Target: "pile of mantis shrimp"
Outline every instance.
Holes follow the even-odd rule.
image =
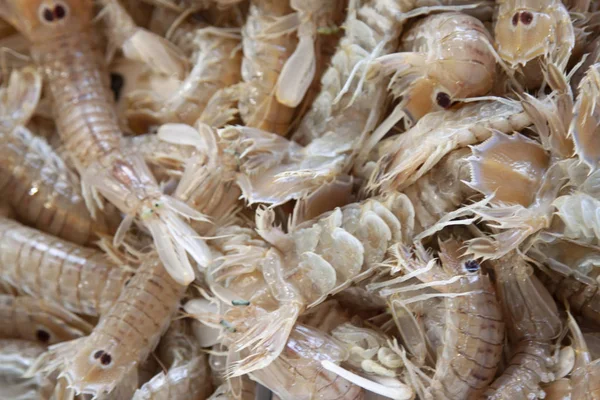
[[[337,400],[600,399],[600,3],[592,0],[35,0],[0,0],[0,399],[211,400]]]

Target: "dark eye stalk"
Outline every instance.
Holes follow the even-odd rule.
[[[52,9],[48,8],[43,9],[42,15],[45,21],[48,22],[52,22],[60,20],[66,17],[67,13],[65,7],[59,4]]]

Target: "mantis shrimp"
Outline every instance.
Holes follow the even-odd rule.
[[[555,379],[550,369],[554,363],[551,356],[552,341],[558,338],[561,332],[561,324],[556,306],[548,291],[534,275],[531,267],[525,261],[522,255],[513,252],[497,260],[491,261],[496,275],[497,292],[502,303],[510,340],[514,346],[511,359],[503,374],[494,381],[486,393],[489,399],[510,399],[520,396],[543,398],[543,392],[540,386],[541,382],[550,382]]]
[[[389,86],[395,98],[402,97],[401,101],[387,118],[373,133],[369,141],[374,142],[384,136],[390,128],[403,118],[406,126],[410,127],[428,112],[452,108],[460,99],[486,95],[491,89],[494,82],[496,62],[489,33],[480,21],[474,17],[456,12],[450,12],[429,16],[418,22],[402,36],[400,49],[404,52],[385,55],[376,59],[373,66],[384,75],[394,73]]]
[[[279,103],[274,94],[277,81],[286,60],[291,56],[296,39],[289,33],[285,32],[287,15],[293,13],[288,0],[252,0],[246,24],[242,32],[244,57],[242,64],[242,78],[247,85],[242,93],[239,104],[240,115],[247,126],[255,127],[280,134],[285,134],[294,113],[294,109]]]
[[[122,381],[129,378],[139,363],[145,360],[158,343],[161,336],[167,329],[185,291],[185,287],[173,280],[154,254],[150,254],[138,269],[111,309],[101,317],[100,321],[89,336],[63,343],[50,347],[48,352],[41,356],[29,372],[34,373],[38,371],[49,372],[59,368],[69,387],[77,394],[81,393],[95,395],[109,393]]]
[[[249,355],[231,365],[231,370],[234,375],[255,371],[273,361],[281,352],[297,318],[308,307],[312,307],[324,301],[328,295],[338,293],[352,283],[363,279],[369,275],[376,263],[382,261],[389,244],[407,235],[411,228],[411,207],[404,195],[394,194],[377,200],[373,199],[348,205],[291,228],[287,234],[274,225],[274,213],[268,210],[261,210],[257,213],[256,226],[262,240],[244,229],[233,226],[217,233],[232,237],[218,245],[224,254],[208,271],[207,278],[211,289],[225,304],[250,303],[245,307],[234,307],[225,311],[222,317],[209,313],[204,313],[211,324],[221,322],[228,327],[236,327],[227,332],[231,342],[229,349],[234,352],[249,350]]]
[[[20,292],[34,297],[47,299],[59,304],[73,312],[89,315],[97,315],[105,313],[117,299],[121,291],[132,275],[126,268],[117,266],[103,253],[95,249],[82,247],[28,227],[23,226],[15,221],[0,217],[0,269],[3,281],[7,282]]]
[[[83,195],[89,209],[95,211],[96,205],[102,207],[99,192],[126,215],[114,241],[119,242],[136,217],[151,233],[165,268],[181,283],[188,284],[194,279],[194,272],[187,256],[188,252],[199,265],[205,266],[211,258],[209,248],[178,215],[202,220],[204,217],[179,201],[163,194],[140,154],[125,150],[121,144],[122,137],[114,107],[113,97],[106,85],[108,76],[104,71],[103,62],[91,39],[92,2],[88,0],[57,0],[49,2],[37,0],[25,1],[3,0],[0,4],[0,16],[6,19],[25,35],[32,45],[32,55],[47,80],[54,102],[58,130],[71,158],[82,178],[84,189]]]
[[[520,66],[525,66],[537,58],[542,57],[553,63],[558,65],[561,70],[565,68],[571,52],[575,44],[575,37],[572,23],[567,9],[560,0],[550,0],[542,2],[534,0],[502,0],[498,2],[497,16],[494,28],[496,45],[500,57],[507,62],[513,68]]]
[[[446,320],[443,337],[443,348],[437,359],[434,376],[427,377],[420,374],[416,376],[417,382],[424,380],[428,385],[419,384],[421,398],[479,398],[493,379],[502,354],[504,335],[504,324],[494,288],[488,276],[483,274],[480,264],[469,257],[462,256],[461,245],[458,239],[451,238],[440,242],[440,258],[444,267],[440,267],[418,242],[413,256],[399,246],[394,253],[400,260],[410,277],[415,277],[425,284],[406,285],[396,286],[409,277],[402,277],[378,284],[378,288],[386,288],[381,292],[387,295],[402,294],[401,301],[405,304],[434,297],[445,297],[446,309]],[[424,288],[431,288],[442,293],[421,293],[410,296],[411,291]]]

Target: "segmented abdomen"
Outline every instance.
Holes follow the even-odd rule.
[[[415,221],[418,225],[414,228],[417,233],[432,226],[447,213],[456,210],[474,191],[463,182],[470,180],[470,171],[467,158],[471,155],[471,149],[463,148],[454,151],[445,156],[435,167],[413,184],[406,188],[403,192],[410,200],[415,210]]]
[[[80,193],[79,181],[55,152],[43,139],[34,136],[25,127],[17,127],[8,135],[3,135],[3,142],[0,148],[0,190],[5,196],[4,200],[9,202],[22,221],[41,230],[78,244],[85,244],[98,239],[96,233],[110,233],[115,232],[119,217],[114,211],[108,215],[99,212],[96,220],[92,219]],[[115,211],[113,207],[106,209]]]
[[[60,304],[71,311],[88,315],[96,315],[104,313],[117,299],[126,281],[130,278],[131,274],[124,266],[115,266],[105,254],[95,249],[82,247],[22,225],[14,221],[0,217],[0,263],[1,279],[9,283],[21,292],[31,296],[51,300]]]
[[[467,282],[474,277],[464,277],[460,286],[464,292],[473,291],[471,294],[447,299],[447,316],[444,340],[444,349],[436,365],[436,371],[431,386],[430,393],[434,399],[474,399],[479,397],[495,376],[497,366],[501,358],[504,339],[504,326],[501,309],[496,298],[494,289],[486,276],[480,275],[476,281]]]
[[[570,306],[570,311],[596,323],[600,323],[600,297],[599,288],[593,279],[582,276],[580,280],[570,276],[565,276],[551,272],[547,274],[537,274],[544,285],[554,296],[563,301],[568,301]]]
[[[533,398],[543,398],[543,390],[540,389],[540,383],[549,381],[549,371],[548,364],[551,357],[550,343],[530,340],[524,340],[518,344],[516,349],[513,354],[508,365],[500,377],[493,382],[485,393],[487,400],[516,400],[521,399],[525,400]]]
[[[103,67],[104,61],[101,55],[94,47],[94,42],[89,32],[85,30],[75,35],[64,36],[34,45],[31,50],[35,60],[41,66],[53,97],[57,126],[62,140],[81,173],[89,165],[118,150],[121,136],[113,99],[114,95],[109,89],[108,74]]]
[[[281,18],[292,12],[288,0],[254,0],[251,5],[246,23],[243,30],[243,45],[244,57],[241,70],[243,79],[249,86],[243,91],[239,106],[240,114],[246,125],[279,134],[286,134],[295,109],[283,105],[276,100],[274,90],[280,73],[286,60],[292,55],[296,40],[293,34],[287,33],[269,33],[269,27],[277,22]]]
[[[185,286],[180,285],[169,276],[162,264],[158,261],[153,260],[141,265],[123,291],[117,301],[107,314],[103,316],[89,339],[97,343],[117,341],[114,353],[121,351],[125,353],[134,361],[142,362],[156,346],[161,336],[169,326],[172,316],[179,306],[179,302],[185,290]]]

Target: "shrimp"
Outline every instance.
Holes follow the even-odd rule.
[[[513,252],[492,262],[495,271],[497,292],[501,302],[510,340],[515,347],[510,361],[503,374],[492,383],[486,394],[489,399],[544,398],[544,393],[540,386],[541,382],[552,382],[555,376],[550,372],[553,362],[551,355],[552,351],[552,341],[558,338],[561,332],[561,323],[556,305],[548,291],[536,277],[532,269],[519,254]]]
[[[43,298],[59,304],[70,311],[94,316],[105,313],[116,300],[132,274],[124,268],[116,266],[106,255],[95,249],[82,247],[51,236],[8,219],[0,217],[0,268],[2,279],[17,288],[19,292],[38,298]]]
[[[49,399],[54,388],[54,379],[47,378],[40,375],[30,378],[23,378],[22,376],[27,369],[32,365],[37,357],[45,351],[46,347],[39,343],[18,339],[0,339],[0,397],[5,399],[22,400],[29,399],[33,396],[38,395],[34,398]]]
[[[575,43],[575,37],[572,23],[567,9],[560,0],[549,0],[541,2],[536,0],[499,0],[498,4],[497,15],[494,28],[496,45],[498,53],[502,59],[515,69],[519,66],[524,66],[539,57],[556,64],[560,70],[564,70]]]
[[[385,80],[360,80],[358,84],[353,84],[352,78],[364,64],[378,56],[391,53],[397,48],[397,38],[403,28],[403,21],[396,17],[413,8],[413,2],[391,2],[383,0],[353,1],[349,3],[345,23],[345,34],[340,41],[336,52],[331,59],[331,64],[321,77],[321,92],[315,99],[309,111],[304,117],[292,138],[299,143],[306,145],[316,139],[328,135],[334,137],[331,142],[342,143],[349,142],[351,146],[343,152],[353,152],[358,138],[372,131],[380,119],[386,95]],[[341,86],[347,81],[350,86],[346,88]],[[360,97],[348,93],[361,93]]]
[[[219,139],[211,128],[198,121],[195,129],[189,126],[181,124],[164,124],[159,130],[158,136],[163,140],[175,143],[188,143],[196,147],[196,156],[188,159],[183,174],[172,196],[184,202],[194,209],[213,219],[219,225],[235,214],[235,210],[238,206],[240,191],[235,182],[236,160],[220,146]],[[199,233],[206,234],[215,227],[211,224],[199,223],[194,226]]]
[[[390,286],[380,293],[388,296],[430,287],[442,293],[430,293],[416,294],[412,297],[402,296],[401,301],[405,304],[433,297],[446,297],[446,320],[443,339],[443,348],[437,359],[434,375],[430,378],[419,376],[416,381],[425,380],[427,388],[420,395],[424,398],[459,398],[464,399],[479,398],[493,379],[499,362],[501,358],[504,338],[504,324],[494,288],[488,276],[482,274],[480,264],[466,256],[460,256],[462,243],[455,239],[449,239],[440,243],[443,270],[431,257],[421,245],[417,244],[414,259],[406,251],[399,249],[393,253],[402,261],[409,274],[426,283],[396,287],[397,278],[379,286]],[[425,388],[421,383],[420,387]]]
[[[347,358],[346,350],[332,338],[315,329],[297,324],[294,328],[280,356],[267,367],[254,371],[251,375],[252,379],[262,384],[284,399],[318,399],[357,400],[363,398],[363,390],[358,386],[328,370],[322,366],[323,362],[335,363]],[[405,394],[411,393],[410,388],[404,387],[404,399],[411,398]]]
[[[142,223],[151,233],[164,266],[177,281],[188,285],[194,278],[194,271],[188,259],[187,251],[199,265],[206,266],[211,257],[209,248],[179,216],[204,219],[200,214],[176,200],[163,194],[144,161],[134,150],[124,149],[121,145],[122,137],[114,107],[112,94],[106,86],[108,75],[104,73],[103,63],[99,54],[92,45],[90,26],[92,15],[92,3],[84,0],[55,0],[51,2],[4,0],[0,9],[1,16],[17,27],[32,43],[32,54],[47,80],[54,102],[58,131],[82,179],[84,190],[83,194],[89,209],[95,211],[95,203],[101,207],[100,193],[126,215],[115,238],[115,242],[119,243],[135,218],[139,217]]]
[[[254,127],[282,135],[286,134],[294,113],[294,109],[278,102],[275,93],[278,78],[285,62],[292,54],[296,41],[289,31],[289,15],[294,16],[288,0],[252,0],[246,23],[242,32],[244,57],[242,63],[242,77],[247,86],[243,92],[239,102],[240,115],[247,126]]]
[[[464,98],[482,96],[490,91],[494,82],[496,61],[494,55],[491,37],[482,23],[474,17],[456,12],[450,12],[427,17],[417,23],[403,35],[401,47],[403,52],[386,55],[374,60],[383,75],[395,72],[390,83],[390,90],[395,98],[402,97],[401,101],[390,115],[373,133],[369,141],[373,142],[384,136],[388,130],[403,118],[406,126],[410,127],[426,114],[430,112],[449,108]]]
[[[466,147],[451,152],[426,174],[414,183],[403,190],[415,209],[415,224],[414,233],[418,234],[432,226],[442,217],[458,208],[474,192],[466,183],[470,177],[469,160],[472,151]]]
[[[173,280],[155,256],[151,255],[138,269],[133,277],[111,309],[105,314],[89,336],[50,347],[49,351],[39,358],[30,371],[32,373],[38,371],[49,372],[60,368],[61,374],[75,392],[94,395],[109,393],[143,361],[157,345],[162,334],[166,331],[186,288]]]
[[[427,114],[413,127],[404,133],[389,138],[381,142],[374,150],[372,156],[378,161],[368,182],[368,189],[373,190],[401,190],[412,184],[434,166],[444,156],[453,150],[483,141],[491,137],[493,128],[502,132],[518,131],[531,124],[531,120],[518,103],[506,99],[500,101],[486,101],[467,105],[457,110],[441,111]]]
[[[92,218],[81,195],[78,178],[70,171],[63,161],[43,139],[36,137],[25,127],[19,125],[11,133],[2,135],[4,140],[0,150],[0,190],[8,196],[4,199],[12,205],[20,220],[39,229],[78,244],[90,244],[97,240],[101,234],[114,234],[118,225],[119,215],[113,207],[106,207],[105,212],[97,214],[95,219]]]
[[[23,339],[47,345],[77,338],[88,334],[92,329],[91,325],[73,314],[53,303],[38,299],[22,296],[0,295],[0,311],[2,323],[0,330],[0,337],[7,338]]]
[[[581,161],[587,165],[591,171],[596,170],[600,164],[600,133],[598,129],[600,117],[600,109],[597,105],[595,100],[600,94],[600,62],[589,67],[579,86],[579,95],[576,102],[572,120],[569,129],[569,134],[572,138],[574,143],[575,151]]]
[[[230,351],[250,350],[250,354],[231,366],[232,375],[239,375],[266,366],[279,355],[298,316],[306,309],[318,305],[330,295],[340,292],[354,282],[358,282],[371,274],[375,265],[383,260],[386,250],[391,243],[411,234],[413,210],[407,198],[399,193],[378,199],[369,199],[361,203],[354,203],[322,215],[315,219],[293,227],[286,234],[274,224],[274,214],[271,210],[258,209],[256,220],[257,231],[263,240],[243,231],[224,230],[220,235],[232,235],[231,239],[222,244],[224,255],[210,267],[207,277],[211,290],[224,302],[231,304],[241,301],[251,303],[246,307],[234,307],[219,315],[212,317],[212,324],[219,321],[236,328],[227,333],[232,343]]]
[[[212,96],[219,90],[239,82],[240,78],[241,53],[239,49],[241,38],[234,28],[224,28],[206,27],[195,31],[195,42],[198,48],[197,59],[193,68],[185,80],[181,82],[180,88],[165,101],[150,91],[137,91],[130,94],[128,100],[130,104],[127,113],[128,120],[143,118],[152,122],[146,122],[157,126],[169,122],[179,122],[191,125],[196,122]]]
[[[189,333],[185,331],[186,328],[182,321],[175,321],[162,339],[159,348],[159,353],[167,353],[167,357],[161,357],[163,361],[168,361],[169,369],[166,373],[161,372],[143,385],[133,395],[132,400],[187,399],[199,400],[207,398],[212,388],[208,380],[208,366],[206,357]]]
[[[98,234],[114,233],[118,224],[116,211],[107,207],[106,213],[99,214],[94,221],[90,215],[81,196],[78,180],[44,139],[35,137],[24,125],[30,117],[34,107],[36,93],[30,93],[40,90],[41,82],[37,73],[31,67],[13,73],[7,88],[1,90],[7,118],[0,130],[0,136],[3,142],[0,148],[0,188],[7,196],[3,199],[12,206],[21,220],[47,232],[79,244],[86,244],[98,239]],[[20,88],[26,88],[26,92],[20,93]]]
[[[188,68],[187,60],[178,48],[167,40],[155,34],[137,26],[125,8],[116,0],[99,0],[103,8],[102,12],[105,16],[104,21],[107,27],[107,33],[113,47],[122,49],[124,55],[128,58],[143,62],[157,72],[182,78]]]

